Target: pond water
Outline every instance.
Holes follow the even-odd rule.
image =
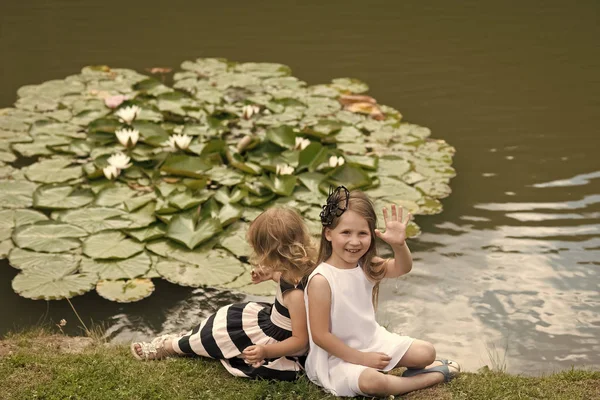
[[[400,109],[406,120],[432,128],[433,137],[444,139],[457,148],[454,165],[458,174],[452,181],[453,194],[443,201],[443,214],[417,218],[424,234],[409,242],[416,262],[410,275],[383,285],[378,318],[389,329],[433,342],[439,354],[459,360],[468,370],[503,364],[513,373],[537,374],[577,366],[600,367],[600,162],[598,157],[600,116],[600,25],[597,20],[600,3],[592,1],[496,2],[463,1],[459,4],[445,1],[303,1],[300,7],[296,1],[282,0],[265,7],[255,2],[236,7],[226,2],[167,3],[146,1],[140,6],[118,1],[84,2],[60,1],[7,2],[0,3],[1,108],[13,105],[18,87],[76,74],[85,65],[99,64],[143,70],[149,67],[177,67],[182,60],[213,56],[239,61],[268,61],[289,64],[296,76],[310,83],[324,83],[335,77],[352,76],[366,81],[379,102]],[[136,330],[144,335],[190,327],[216,308],[242,296],[157,282],[156,293],[142,302],[124,305],[109,302],[92,293],[71,300],[84,321],[104,324],[112,340],[129,341]],[[0,261],[0,333],[45,322],[68,319],[67,332],[79,333],[78,322],[67,302],[30,301],[14,294],[9,283],[16,273],[5,261]]]

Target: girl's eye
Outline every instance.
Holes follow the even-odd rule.
[[[343,231],[342,234],[346,235],[350,233],[349,231]]]

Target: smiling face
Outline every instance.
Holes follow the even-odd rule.
[[[331,244],[332,251],[327,263],[337,267],[347,269],[356,267],[359,261],[367,252],[370,248],[372,239],[369,227],[367,220],[357,213],[351,210],[347,210],[340,218],[334,229],[325,228],[325,237]]]

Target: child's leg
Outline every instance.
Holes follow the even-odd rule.
[[[163,335],[156,338],[150,342],[136,342],[132,343],[130,349],[135,358],[146,361],[151,360],[157,360],[172,356],[177,354],[173,348],[173,341],[178,336],[174,335]]]
[[[398,395],[425,388],[443,382],[445,379],[444,374],[440,372],[434,372],[422,374],[411,377],[402,377],[384,374],[372,368],[369,368],[361,373],[358,384],[361,391],[370,396],[376,396],[381,397],[391,395]],[[434,366],[442,364],[437,362]]]
[[[424,341],[415,339],[412,343],[409,348],[395,367],[423,368],[430,366],[434,363],[436,355],[436,351],[434,347],[431,343]]]

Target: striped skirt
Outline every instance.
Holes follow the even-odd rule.
[[[297,379],[299,373],[302,369],[305,357],[282,357],[274,359],[266,359],[262,366],[255,368],[245,363],[241,356],[244,349],[249,346],[258,344],[265,345],[276,343],[291,337],[291,332],[276,325],[271,320],[272,304],[253,302],[248,302],[229,305],[222,308],[206,319],[193,329],[173,342],[173,348],[179,354],[183,355],[209,357],[219,360],[232,375],[242,377],[273,379],[290,381]]]

